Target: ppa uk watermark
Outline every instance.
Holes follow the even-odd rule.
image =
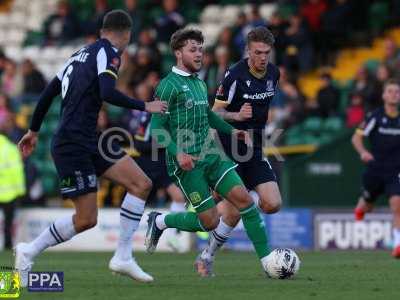
[[[173,142],[178,152],[191,153],[195,152],[199,159],[203,159],[210,154],[215,154],[220,156],[222,161],[230,159],[222,149],[229,149],[229,156],[238,163],[249,161],[254,155],[255,151],[267,148],[269,152],[277,161],[284,162],[284,157],[280,154],[278,144],[283,133],[283,129],[276,129],[268,133],[264,130],[246,130],[250,143],[246,145],[243,139],[238,139],[237,135],[227,135],[228,139],[221,140],[215,130],[210,130],[205,137],[199,138],[199,133],[190,129],[175,130],[173,137],[168,130],[160,129],[154,129],[151,136],[149,131],[143,136],[140,137],[140,142],[150,143],[151,161],[158,161],[161,149],[169,147]],[[124,149],[136,149],[135,145],[135,141],[131,133],[125,129],[120,127],[111,127],[101,133],[98,142],[98,150],[103,159],[113,163],[119,160],[124,153]],[[157,140],[151,137],[156,136]]]

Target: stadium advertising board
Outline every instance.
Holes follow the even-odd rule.
[[[307,250],[311,250],[313,247],[312,212],[310,209],[285,209],[276,214],[270,215],[264,215],[264,220],[270,244],[272,248],[284,247]],[[233,231],[229,240],[225,245],[226,249],[241,251],[253,251],[253,246],[247,236],[244,228],[242,222],[240,222]],[[199,249],[203,249],[207,243],[207,239],[200,234],[197,239],[197,245]]]
[[[52,247],[48,250],[77,251],[112,251],[116,249],[119,235],[119,209],[99,209],[98,222],[97,226],[76,236],[66,243],[61,244],[55,247]],[[17,227],[16,242],[31,241],[58,218],[73,214],[73,209],[50,209],[24,209],[19,211],[17,218]],[[191,234],[184,232],[177,233],[175,229],[168,229],[161,238],[156,251],[165,252],[188,252],[191,248]],[[144,242],[147,225],[147,211],[145,211],[144,216],[141,221],[139,227],[134,236],[133,244],[136,251],[145,251]]]
[[[353,213],[317,213],[314,218],[315,240],[315,247],[320,250],[331,249],[338,249],[342,250],[355,249],[384,249],[389,248],[391,244],[392,222],[392,216],[388,213],[379,213],[367,214],[365,221],[355,221]]]

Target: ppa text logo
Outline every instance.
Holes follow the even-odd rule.
[[[28,291],[33,292],[63,292],[64,288],[64,276],[63,272],[29,272],[28,277]]]

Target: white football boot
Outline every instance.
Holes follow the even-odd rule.
[[[134,258],[131,259],[126,261],[125,260],[121,260],[115,256],[113,256],[109,263],[109,268],[112,272],[114,274],[118,274],[130,277],[135,280],[146,283],[154,281],[153,277],[142,270],[141,268],[136,262]]]
[[[18,243],[16,247],[14,248],[15,262],[15,268],[18,272],[20,277],[20,281],[21,287],[27,287],[28,283],[28,274],[31,270],[34,263],[30,255],[29,256],[29,251],[28,249],[29,247],[27,243]]]

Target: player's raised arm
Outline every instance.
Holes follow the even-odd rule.
[[[114,78],[110,74],[106,73],[99,74],[100,92],[100,96],[102,100],[111,104],[125,108],[151,112],[152,113],[163,113],[167,110],[167,106],[166,102],[158,101],[146,102],[134,99],[129,97],[117,90],[115,86],[116,82]]]
[[[238,139],[244,140],[246,144],[250,146],[252,143],[249,135],[247,131],[235,129],[235,128],[225,121],[217,114],[210,109],[208,109],[208,118],[210,127],[215,129],[223,133],[235,135]]]
[[[252,108],[250,103],[243,104],[239,112],[229,112],[225,109],[231,102],[236,92],[236,88],[237,82],[229,71],[226,74],[217,91],[214,105],[212,109],[215,112],[225,120],[230,121],[244,121],[252,117]]]
[[[23,136],[18,144],[19,149],[23,155],[24,158],[29,156],[33,151],[36,145],[37,141],[37,134],[40,129],[42,123],[44,118],[50,107],[54,98],[61,93],[61,83],[60,79],[56,76],[47,86],[41,94],[33,114],[30,127],[27,133]]]
[[[366,163],[370,161],[374,160],[374,158],[372,154],[365,148],[363,140],[365,136],[368,136],[371,131],[374,127],[376,122],[374,118],[367,118],[367,120],[358,128],[356,130],[352,137],[352,143],[355,149],[359,154],[362,161]]]

